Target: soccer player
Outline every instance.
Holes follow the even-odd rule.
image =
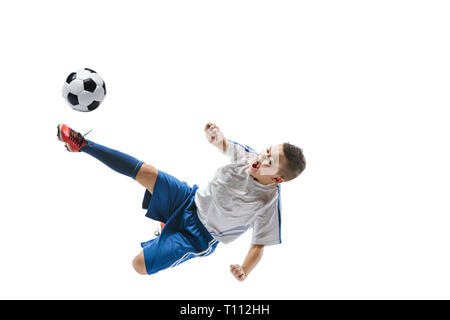
[[[221,130],[214,123],[208,123],[204,129],[209,142],[230,158],[230,163],[218,169],[214,177],[204,189],[198,189],[197,185],[191,186],[160,170],[131,156],[96,143],[87,139],[82,135],[64,124],[58,125],[58,137],[70,152],[81,152],[91,155],[115,171],[130,177],[146,188],[142,205],[147,217],[165,224],[159,236],[154,239],[141,243],[143,250],[132,260],[133,268],[140,274],[153,274],[161,270],[176,266],[192,258],[208,256],[213,252],[219,242],[226,244],[234,240],[249,229],[253,230],[251,245],[243,264],[230,264],[230,271],[236,279],[243,281],[259,262],[263,254],[263,247],[281,243],[281,225],[280,184],[296,178],[305,168],[306,164],[302,149],[289,143],[274,145],[258,153],[249,147],[225,138]]]

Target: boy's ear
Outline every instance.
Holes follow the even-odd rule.
[[[276,176],[272,177],[272,181],[275,183],[279,184],[285,181],[284,180],[281,176],[276,175],[278,176]]]

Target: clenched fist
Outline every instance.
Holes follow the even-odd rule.
[[[247,274],[241,266],[237,264],[233,264],[235,265],[230,265],[230,271],[237,280],[242,281],[246,279],[247,275]]]
[[[205,132],[208,142],[212,144],[223,151],[226,149],[226,140],[225,140],[222,132],[216,124],[212,123],[208,123],[205,127]]]

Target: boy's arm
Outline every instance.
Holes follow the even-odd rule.
[[[252,245],[241,267],[238,264],[230,265],[230,269],[231,273],[235,276],[237,280],[241,281],[245,280],[248,275],[254,268],[258,263],[262,257],[263,253],[264,245]]]
[[[205,132],[208,142],[215,146],[217,148],[222,152],[225,152],[227,148],[227,140],[223,135],[222,131],[213,123],[208,123],[205,127]]]

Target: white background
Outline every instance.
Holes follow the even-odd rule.
[[[450,68],[450,3],[444,1],[129,1],[19,1],[0,3],[0,129],[1,137],[0,268],[0,298],[115,299],[450,299],[450,210],[448,195],[450,176],[449,128]],[[120,176],[87,155],[67,153],[56,137],[56,124],[66,123],[84,133],[93,128],[88,138],[130,154],[201,188],[226,161],[204,138],[203,127],[208,120],[217,123],[227,137],[258,149],[288,141],[303,147],[308,166],[299,179],[282,185],[282,245],[266,248],[263,259],[246,281],[238,283],[229,272],[230,263],[242,263],[250,244],[250,232],[229,245],[220,245],[211,257],[194,260],[152,276],[140,276],[133,271],[131,261],[140,251],[139,243],[152,237],[157,224],[146,217],[140,206],[144,189],[127,177]],[[69,108],[61,96],[62,84],[69,73],[81,67],[93,68],[105,79],[108,93],[102,105],[93,113],[79,113]]]

